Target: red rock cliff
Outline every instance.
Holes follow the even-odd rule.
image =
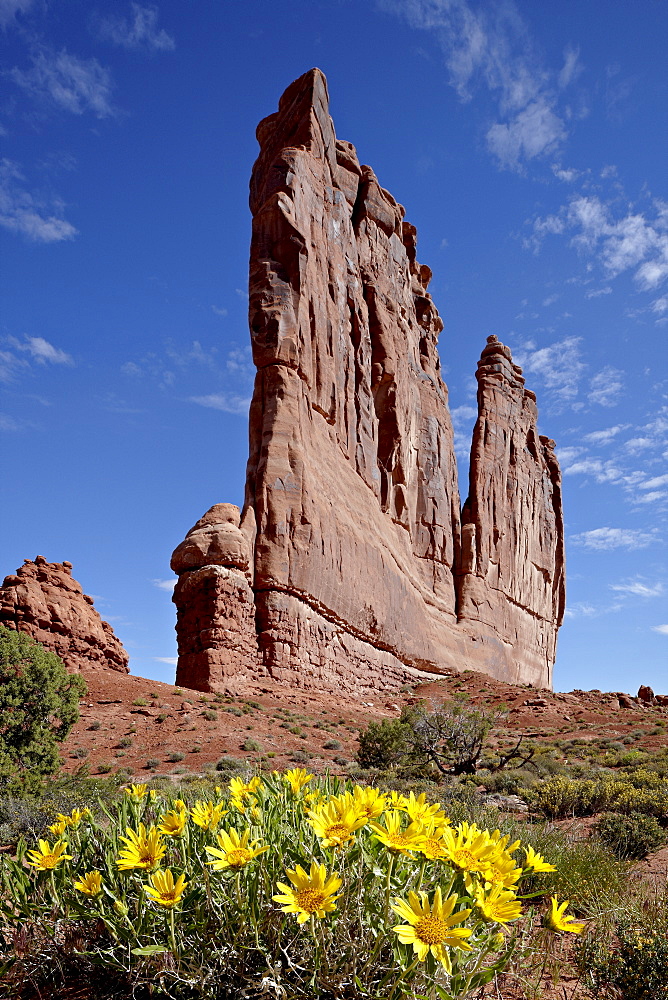
[[[71,562],[50,563],[42,556],[37,556],[34,561],[28,560],[12,575],[6,576],[0,590],[0,624],[27,634],[60,657],[68,669],[75,672],[85,668],[107,668],[127,673],[129,656],[108,623],[103,621],[93,606],[93,598],[83,593],[81,586],[72,576]]]
[[[178,683],[215,686],[249,662],[239,653],[239,629],[259,650],[259,670],[294,683],[333,687],[343,683],[390,686],[404,682],[407,672],[476,667],[506,679],[548,683],[547,649],[553,651],[558,621],[533,584],[496,586],[488,570],[482,571],[486,532],[531,532],[537,563],[547,563],[536,547],[560,542],[560,509],[556,500],[534,532],[529,494],[551,499],[554,478],[545,465],[524,468],[522,504],[494,505],[493,523],[478,515],[489,485],[501,482],[483,468],[490,454],[481,451],[465,521],[479,525],[480,560],[471,565],[471,529],[467,525],[466,565],[462,566],[460,505],[451,421],[436,345],[442,324],[427,289],[432,272],[416,260],[416,229],[404,220],[404,210],[379,184],[371,168],[359,164],[353,145],[335,138],[324,74],[314,69],[288,87],[276,112],[258,125],[260,152],[251,180],[252,230],[249,315],[254,360],[258,370],[250,413],[250,445],[245,502],[238,531],[246,541],[249,561],[246,577],[254,595],[254,628],[249,625],[247,593],[204,599],[210,621],[234,620],[226,635],[198,622],[185,626],[196,596],[194,572],[176,557],[179,651]],[[526,616],[546,623],[540,636],[526,626]],[[522,412],[527,431],[535,425],[535,407]],[[514,422],[521,408],[509,406],[505,415]]]

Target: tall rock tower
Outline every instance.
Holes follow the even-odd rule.
[[[416,229],[404,220],[404,209],[379,184],[371,168],[359,164],[353,145],[335,138],[324,75],[316,68],[295,81],[257,130],[260,152],[251,180],[252,231],[249,316],[256,380],[250,415],[250,446],[244,507],[237,530],[247,562],[224,555],[232,538],[229,522],[216,543],[216,513],[207,514],[206,544],[181,543],[174,556],[179,643],[178,683],[206,688],[230,686],[251,672],[310,687],[397,687],[410,673],[475,668],[508,680],[548,685],[563,601],[563,540],[558,469],[549,442],[536,436],[536,406],[506,348],[493,340],[481,359],[479,405],[469,496],[462,519],[446,386],[441,379],[437,340],[443,325],[427,290],[432,271],[416,261]],[[502,468],[490,436],[508,435],[508,462]]]

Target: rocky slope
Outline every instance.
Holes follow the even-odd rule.
[[[34,561],[26,559],[16,573],[6,576],[0,589],[0,624],[24,632],[60,657],[70,671],[78,671],[92,667],[128,673],[129,656],[108,623],[103,621],[94,607],[93,598],[83,593],[81,586],[72,576],[72,566],[70,562],[50,563],[39,554]]]

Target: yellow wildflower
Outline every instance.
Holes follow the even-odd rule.
[[[292,886],[277,881],[277,886],[283,892],[272,897],[275,902],[286,904],[281,907],[282,912],[297,914],[298,923],[305,923],[312,915],[322,919],[326,914],[336,909],[335,901],[339,897],[335,894],[341,885],[341,879],[334,874],[328,878],[325,866],[312,862],[309,875],[299,864],[294,870],[286,870]]]
[[[182,873],[175,883],[171,869],[164,869],[149,876],[151,885],[144,886],[146,894],[163,908],[171,909],[178,905],[188,883],[185,882],[185,877]]]
[[[314,775],[310,774],[303,768],[294,768],[285,772],[283,776],[289,785],[295,795],[297,795],[305,785],[313,779]]]
[[[387,801],[387,808],[393,809],[404,810],[408,800],[403,794],[395,790],[388,792]]]
[[[102,879],[101,873],[97,871],[92,871],[85,874],[78,880],[73,882],[74,888],[85,895],[92,897],[99,895],[101,891]]]
[[[32,849],[27,852],[30,857],[27,863],[38,870],[52,870],[58,867],[60,863],[66,860],[71,860],[72,856],[64,853],[68,846],[65,841],[59,840],[51,847],[48,841],[39,839],[39,846],[38,850]]]
[[[481,868],[479,873],[487,886],[498,885],[502,888],[512,890],[521,877],[523,872],[522,868],[516,866],[515,860],[504,853],[492,858],[490,863]]]
[[[156,827],[152,827],[147,831],[143,823],[139,823],[139,832],[135,832],[131,828],[127,828],[127,837],[118,837],[128,846],[119,853],[116,864],[120,870],[143,869],[152,870],[158,867],[166,851],[159,831]]]
[[[231,797],[244,801],[253,795],[262,785],[262,781],[260,777],[256,775],[247,782],[238,777],[231,777],[229,784],[229,788]]]
[[[341,847],[354,839],[356,831],[366,824],[366,818],[362,816],[353,808],[343,806],[331,801],[326,804],[315,808],[308,811],[308,821],[321,841],[323,847]]]
[[[60,838],[64,835],[68,828],[68,824],[63,820],[58,820],[48,827],[49,831],[55,835]]]
[[[411,821],[424,824],[432,822],[436,825],[445,826],[450,824],[450,820],[442,809],[438,803],[432,804],[427,804],[425,793],[422,793],[416,798],[413,791],[411,791],[403,809],[408,815]]]
[[[409,892],[407,901],[396,897],[392,902],[392,909],[407,923],[396,925],[393,929],[403,944],[411,944],[420,961],[424,961],[430,952],[444,967],[449,975],[453,971],[448,948],[457,948],[470,951],[472,947],[464,940],[472,934],[472,929],[454,926],[463,922],[471,913],[470,908],[453,912],[459,897],[453,895],[443,902],[440,887],[437,887],[431,905],[426,892]]]
[[[477,887],[474,891],[475,902],[483,917],[487,921],[505,924],[520,917],[522,912],[521,904],[513,892],[505,890],[499,885],[495,885],[488,893],[481,887]]]
[[[188,818],[188,814],[186,810],[174,810],[169,811],[162,816],[158,827],[159,831],[165,835],[175,837],[182,835],[186,827]]]
[[[56,823],[61,824],[65,824],[66,827],[70,827],[77,830],[83,818],[90,815],[90,810],[86,807],[83,809],[73,808],[71,814],[69,815],[58,813],[56,817]]]
[[[467,872],[481,872],[502,854],[497,845],[491,839],[488,831],[482,831],[474,824],[462,823],[455,829],[448,827],[443,828],[443,838],[445,845],[447,858],[458,868]]]
[[[148,790],[147,784],[131,784],[129,788],[127,786],[124,790],[126,795],[134,801],[137,802],[141,802],[146,797]]]
[[[385,813],[384,819],[386,823],[384,827],[377,823],[371,821],[370,826],[374,833],[374,837],[392,851],[405,854],[419,850],[421,835],[421,828],[419,824],[410,823],[406,830],[402,829],[401,812],[393,810]]]
[[[213,830],[217,827],[222,817],[228,813],[221,803],[215,804],[209,800],[205,802],[197,800],[195,804],[190,811],[193,822],[205,830]]]
[[[443,826],[437,826],[433,820],[425,826],[420,824],[420,837],[417,850],[427,858],[433,860],[441,859],[447,856],[447,852],[442,835]]]
[[[245,798],[240,798],[234,796],[230,798],[230,805],[244,815],[249,809],[253,814],[258,808],[258,800],[254,795],[250,795]]]
[[[546,926],[550,929],[556,932],[570,932],[578,934],[584,930],[585,925],[581,923],[576,923],[573,916],[565,913],[565,911],[569,904],[568,899],[559,905],[556,895],[551,898],[550,910],[545,919]]]
[[[241,836],[234,830],[227,831],[221,830],[217,836],[217,841],[222,850],[206,847],[206,851],[215,859],[206,863],[216,870],[223,870],[227,868],[232,868],[238,870],[242,868],[257,856],[269,850],[269,846],[260,846],[256,843],[250,841],[250,831],[244,831]]]
[[[356,784],[353,790],[353,795],[355,806],[360,815],[365,817],[368,820],[376,819],[381,816],[386,807],[387,796],[377,789],[370,786],[364,788]]]
[[[533,869],[533,873],[539,873],[554,872],[557,870],[555,866],[545,861],[543,857],[531,847],[529,846],[525,849],[526,857],[525,869]]]

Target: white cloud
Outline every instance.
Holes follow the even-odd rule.
[[[44,364],[47,362],[54,364],[62,364],[71,365],[74,363],[72,357],[64,351],[55,347],[42,337],[27,337],[24,343],[18,342],[11,338],[12,342],[17,349],[28,352],[38,363]]]
[[[593,444],[608,444],[621,432],[629,426],[620,424],[602,430],[591,432],[584,436],[584,440]]]
[[[179,660],[175,657],[159,657],[155,656],[152,658],[155,662],[159,662],[174,666],[176,666]]]
[[[177,581],[176,577],[171,579],[154,579],[151,581],[153,585],[159,589],[170,592],[172,592]]]
[[[614,200],[602,201],[597,195],[580,195],[574,197],[555,214],[533,220],[531,236],[524,241],[526,246],[537,251],[546,235],[572,232],[571,245],[585,254],[596,257],[607,277],[613,278],[629,270],[635,270],[634,279],[641,290],[650,291],[657,288],[668,276],[668,237],[665,205],[656,199],[645,213],[629,211],[620,217],[614,215]],[[589,297],[609,293],[604,288],[590,293]]]
[[[636,504],[649,504],[654,503],[668,497],[668,491],[655,490],[641,496],[635,495],[633,499]]]
[[[652,630],[656,632],[664,635],[668,635],[668,624],[663,624],[665,625],[651,626]]]
[[[590,402],[606,407],[612,407],[616,405],[623,390],[622,372],[610,366],[607,366],[591,378],[590,385],[590,391],[588,398]]]
[[[581,360],[579,346],[582,338],[568,337],[547,347],[537,348],[533,342],[529,342],[516,351],[516,361],[523,369],[524,373],[539,376],[552,397],[558,402],[569,403],[578,395],[578,384],[586,366]]]
[[[582,71],[582,67],[579,61],[579,50],[568,45],[564,52],[564,65],[559,75],[558,83],[561,88],[566,88]]]
[[[520,169],[524,162],[554,151],[567,134],[564,121],[557,109],[559,89],[567,86],[579,72],[577,52],[570,49],[565,52],[563,66],[559,72],[551,71],[543,66],[532,39],[516,7],[512,4],[489,4],[475,8],[468,0],[377,0],[380,7],[406,19],[412,27],[433,32],[442,49],[452,86],[463,101],[470,101],[476,89],[483,87],[495,98],[499,119],[487,131],[487,144],[503,168]]]
[[[602,527],[571,536],[571,541],[589,550],[602,551],[612,550],[617,548],[636,549],[644,548],[653,541],[654,535],[640,529],[626,529],[606,527]]]
[[[560,298],[559,294],[553,294],[544,299],[542,303],[543,307],[548,307],[556,302]]]
[[[595,298],[610,294],[612,293],[612,288],[609,284],[605,286],[597,289],[591,289],[586,293],[586,297],[589,299]]]
[[[659,582],[652,585],[648,585],[637,580],[619,584],[610,584],[610,589],[618,593],[646,598],[661,596],[664,591],[663,583]]]
[[[488,130],[486,138],[489,149],[496,156],[503,167],[517,169],[522,160],[530,160],[540,155],[551,153],[567,135],[563,122],[552,110],[544,98],[531,102],[508,123],[496,123]]]
[[[230,393],[216,393],[203,396],[190,397],[190,401],[202,406],[238,415],[247,415],[248,409],[250,405],[250,398]]]
[[[580,172],[573,168],[563,168],[557,164],[552,164],[552,170],[555,177],[563,182],[570,183],[576,180],[580,176]]]
[[[97,28],[99,36],[121,46],[128,49],[135,49],[144,48],[155,51],[171,51],[175,49],[174,39],[163,29],[157,28],[158,12],[157,7],[145,6],[132,2],[132,15],[129,19],[120,17],[108,18],[99,21]]]
[[[590,617],[598,615],[600,612],[595,606],[582,602],[567,606],[563,615],[567,618],[586,617]]]
[[[611,461],[603,462],[596,458],[583,458],[567,466],[563,470],[563,475],[570,475],[578,474],[587,475],[592,475],[598,483],[619,482],[623,477],[623,472]]]
[[[33,4],[34,0],[0,0],[0,27],[6,28],[14,19],[16,14],[26,12]]]
[[[15,83],[34,96],[49,100],[62,109],[78,115],[90,110],[99,118],[107,117],[115,113],[111,101],[112,80],[109,70],[99,64],[96,59],[83,60],[71,55],[64,49],[58,53],[46,48],[40,48],[32,56],[33,67],[24,71],[15,67],[9,72]]]
[[[650,479],[638,484],[640,489],[654,489],[668,485],[668,474],[664,474]]]
[[[212,304],[211,308],[214,313],[215,314],[221,317],[224,317],[228,315],[228,310],[223,307],[218,307]]]
[[[52,200],[48,206],[40,202],[38,198],[23,188],[22,183],[26,180],[16,163],[4,158],[0,163],[0,226],[19,234],[31,242],[50,243],[72,239],[77,233],[75,227],[62,217],[62,204]]]
[[[662,314],[668,310],[668,296],[662,296],[654,301],[651,305],[652,311],[658,314]]]
[[[563,447],[557,446],[557,456],[561,465],[564,466],[571,463],[582,453],[583,449],[577,446],[571,446]]]
[[[636,437],[628,440],[624,446],[627,451],[632,454],[637,453],[648,448],[653,447],[655,443],[653,439],[648,437]]]
[[[0,431],[11,432],[16,431],[20,429],[20,424],[12,417],[6,414],[0,413]]]

